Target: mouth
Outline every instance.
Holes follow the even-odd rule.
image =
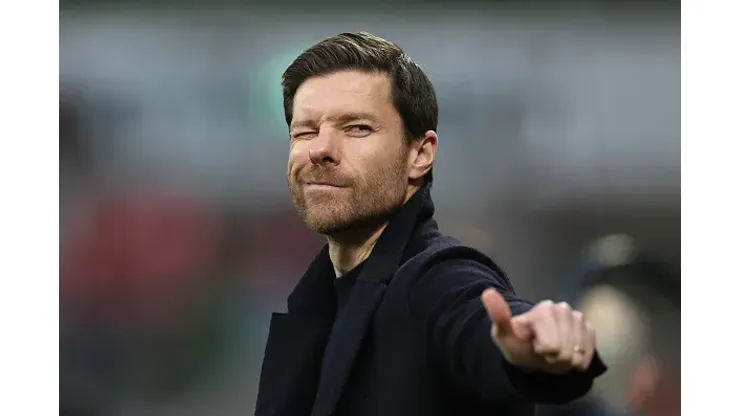
[[[320,181],[313,181],[309,182],[306,182],[305,187],[311,189],[335,189],[342,188],[345,186],[338,185],[330,182]]]

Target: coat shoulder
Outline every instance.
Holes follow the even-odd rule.
[[[493,277],[513,292],[514,288],[505,272],[487,255],[472,247],[464,245],[458,240],[449,236],[440,235],[432,239],[425,241],[424,245],[411,256],[405,260],[398,270],[393,280],[398,280],[410,283],[414,282],[421,278],[434,268],[450,265],[459,265],[464,264],[475,267],[488,269]]]

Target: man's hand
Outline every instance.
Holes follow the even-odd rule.
[[[566,373],[575,370],[587,370],[593,358],[595,349],[595,337],[593,329],[584,321],[582,313],[574,310],[566,303],[555,304],[551,301],[542,301],[529,311],[513,318],[509,307],[501,295],[495,289],[486,289],[482,295],[482,301],[492,321],[491,337],[502,352],[506,360],[526,371],[539,371],[558,374]]]

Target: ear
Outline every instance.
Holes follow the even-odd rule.
[[[430,130],[425,133],[423,137],[414,141],[411,145],[412,147],[409,153],[409,179],[414,180],[420,179],[429,172],[432,168],[436,153],[438,142],[438,137],[436,131]]]

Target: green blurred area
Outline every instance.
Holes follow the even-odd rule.
[[[60,0],[60,8],[81,6],[92,7],[120,6],[146,8],[183,8],[187,7],[208,8],[228,7],[247,8],[259,7],[264,8],[278,8],[288,6],[294,7],[301,6],[314,10],[318,7],[342,7],[344,10],[357,7],[364,8],[383,6],[383,7],[432,6],[500,7],[525,8],[533,7],[542,8],[552,8],[582,6],[606,6],[616,8],[657,8],[673,10],[680,10],[681,0],[582,0],[578,1],[570,0],[490,0],[486,1],[476,0],[376,0],[372,1],[364,0],[313,0],[309,1],[295,0],[140,0]]]

